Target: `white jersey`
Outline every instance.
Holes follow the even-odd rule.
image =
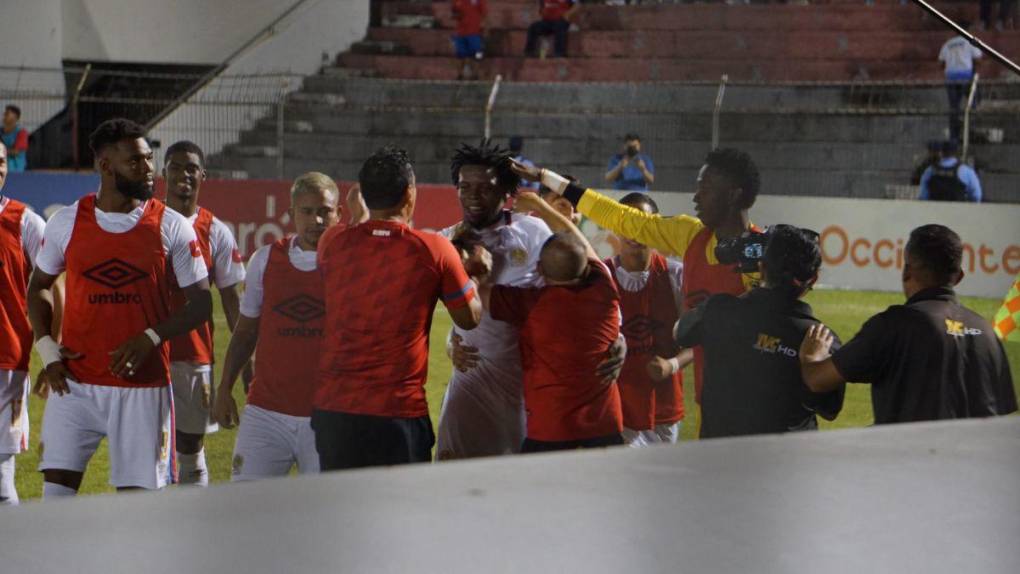
[[[197,240],[193,228],[184,217],[177,212],[167,208],[162,216],[161,227],[161,235],[164,253],[171,262],[178,284],[185,288],[207,278],[208,274],[203,259],[192,255],[190,244]],[[65,253],[71,238],[78,208],[78,201],[71,205],[61,209],[54,214],[46,225],[43,244],[36,261],[36,266],[45,273],[55,276],[65,271]],[[144,202],[129,213],[107,213],[95,207],[96,220],[100,228],[109,233],[124,233],[131,230],[141,219],[146,204]]]
[[[214,216],[210,226],[210,249],[213,262],[213,274],[210,278],[210,283],[221,289],[236,285],[245,279],[245,268],[241,260],[240,253],[235,239],[229,228],[220,220]],[[200,208],[194,214],[186,219],[193,226],[199,214]]]
[[[245,284],[245,290],[240,303],[240,314],[250,318],[260,317],[264,294],[264,275],[267,265],[272,245],[265,245],[257,250],[251,257],[248,264],[247,278]],[[288,252],[288,257],[291,264],[297,269],[304,272],[314,271],[317,267],[317,252],[301,250],[296,237],[291,237]]]
[[[42,218],[30,209],[27,208],[23,211],[20,223],[21,241],[22,246],[33,267],[35,266],[37,257],[42,245],[46,223]],[[10,198],[0,197],[0,215],[10,202]]]

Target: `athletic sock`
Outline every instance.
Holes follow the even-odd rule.
[[[177,457],[179,462],[179,474],[180,484],[185,485],[189,484],[200,486],[208,486],[209,481],[208,476],[204,448],[197,453],[193,454],[187,454],[177,453]]]
[[[0,505],[19,505],[19,500],[15,482],[15,457],[10,453],[5,455],[0,455]]]
[[[43,495],[43,499],[66,497],[71,497],[76,496],[77,491],[67,486],[49,482],[44,482]]]

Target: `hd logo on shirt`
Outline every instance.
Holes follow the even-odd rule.
[[[981,335],[983,331],[976,328],[967,327],[963,322],[946,319],[945,322],[947,329],[947,334],[956,337],[974,336]]]
[[[117,258],[113,258],[105,261],[88,269],[83,273],[84,277],[114,291],[110,293],[90,293],[87,300],[91,304],[142,304],[142,299],[140,293],[124,293],[116,290],[143,279],[148,276],[145,272]]]
[[[764,333],[757,334],[757,340],[753,347],[760,352],[772,354],[781,354],[790,357],[797,357],[798,354],[796,350],[781,343],[781,339]]]

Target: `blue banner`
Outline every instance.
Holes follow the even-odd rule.
[[[37,213],[47,219],[59,208],[71,204],[82,196],[97,191],[100,185],[100,176],[95,173],[65,173],[27,172],[27,173],[10,173],[0,193],[27,204]]]

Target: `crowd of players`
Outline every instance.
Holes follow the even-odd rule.
[[[45,498],[76,495],[88,462],[104,436],[110,448],[110,483],[118,489],[160,489],[170,483],[208,484],[203,437],[218,426],[238,427],[231,478],[241,480],[369,466],[531,452],[676,442],[684,418],[681,370],[694,362],[697,412],[694,423],[702,438],[817,428],[817,416],[837,417],[847,380],[872,383],[876,424],[1006,414],[1018,408],[1004,351],[987,322],[958,303],[952,289],[962,278],[960,237],[942,225],[914,229],[905,250],[903,281],[907,302],[875,316],[842,348],[802,299],[816,282],[821,263],[817,234],[782,224],[767,231],[764,255],[752,268],[719,262],[718,243],[760,232],[749,220],[759,185],[757,169],[748,154],[727,148],[709,153],[697,179],[696,216],[661,217],[652,198],[636,192],[617,202],[549,170],[520,164],[489,141],[455,150],[450,166],[464,218],[437,235],[411,227],[417,196],[412,163],[404,151],[386,146],[368,158],[346,198],[328,176],[309,172],[292,183],[289,211],[296,233],[255,251],[245,268],[228,228],[198,203],[206,159],[198,145],[183,140],[166,148],[166,201],[154,199],[154,157],[140,125],[119,118],[101,124],[90,138],[101,188],[43,221],[19,202],[0,196],[0,421],[0,498],[15,504],[14,456],[27,447],[28,364],[33,341],[43,363],[34,392],[47,397],[40,446]],[[446,347],[454,368],[435,437],[425,395],[432,316],[441,301],[455,323]],[[213,326],[210,282],[219,289],[231,337],[218,386],[212,383]],[[575,224],[577,212],[614,233],[617,255],[602,261]],[[249,389],[245,411],[239,413],[232,391],[239,377]],[[522,179],[542,183],[542,195],[520,185]],[[0,187],[6,175],[6,157],[0,145]]]

